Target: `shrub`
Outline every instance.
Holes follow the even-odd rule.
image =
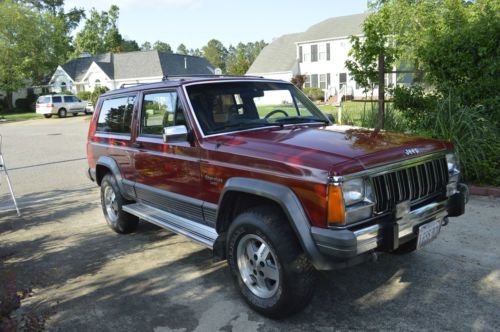
[[[30,110],[30,104],[28,99],[26,98],[20,98],[15,101],[15,108],[26,112]]]
[[[97,103],[99,96],[108,91],[110,90],[106,87],[102,86],[100,87],[96,87],[92,93],[91,94],[90,100],[94,106],[95,107]]]
[[[92,93],[88,91],[81,91],[76,94],[79,99],[87,101],[91,100],[91,95]]]
[[[308,97],[310,99],[314,101],[324,100],[324,93],[322,89],[318,88],[304,88],[303,91]]]
[[[402,117],[404,118],[409,128],[407,129],[418,130],[424,130],[431,127],[432,124],[436,115],[435,112],[438,100],[437,96],[430,94],[425,94],[424,87],[417,85],[409,87],[399,86],[391,90],[392,96],[393,94],[394,107],[401,112]]]

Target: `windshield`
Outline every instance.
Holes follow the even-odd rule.
[[[292,84],[280,83],[256,82],[225,82],[221,83],[198,84],[187,87],[188,95],[199,123],[205,135],[269,126],[316,122],[329,123],[324,115],[302,94]]]

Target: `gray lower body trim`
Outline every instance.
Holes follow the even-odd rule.
[[[162,210],[146,204],[140,203],[136,203],[134,204],[124,205],[123,210],[144,220],[175,233],[183,235],[211,249],[212,249],[215,241],[218,235],[214,228],[196,222]]]

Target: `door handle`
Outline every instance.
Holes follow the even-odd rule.
[[[133,144],[132,142],[132,147],[134,148],[138,148],[138,149],[143,147],[143,144],[139,142],[134,142]]]

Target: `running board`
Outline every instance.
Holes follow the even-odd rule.
[[[135,203],[133,204],[125,205],[122,207],[124,211],[140,218],[146,221],[173,232],[179,234],[183,235],[200,244],[212,249],[218,235],[215,229],[206,225],[199,223],[159,209],[143,203]]]

